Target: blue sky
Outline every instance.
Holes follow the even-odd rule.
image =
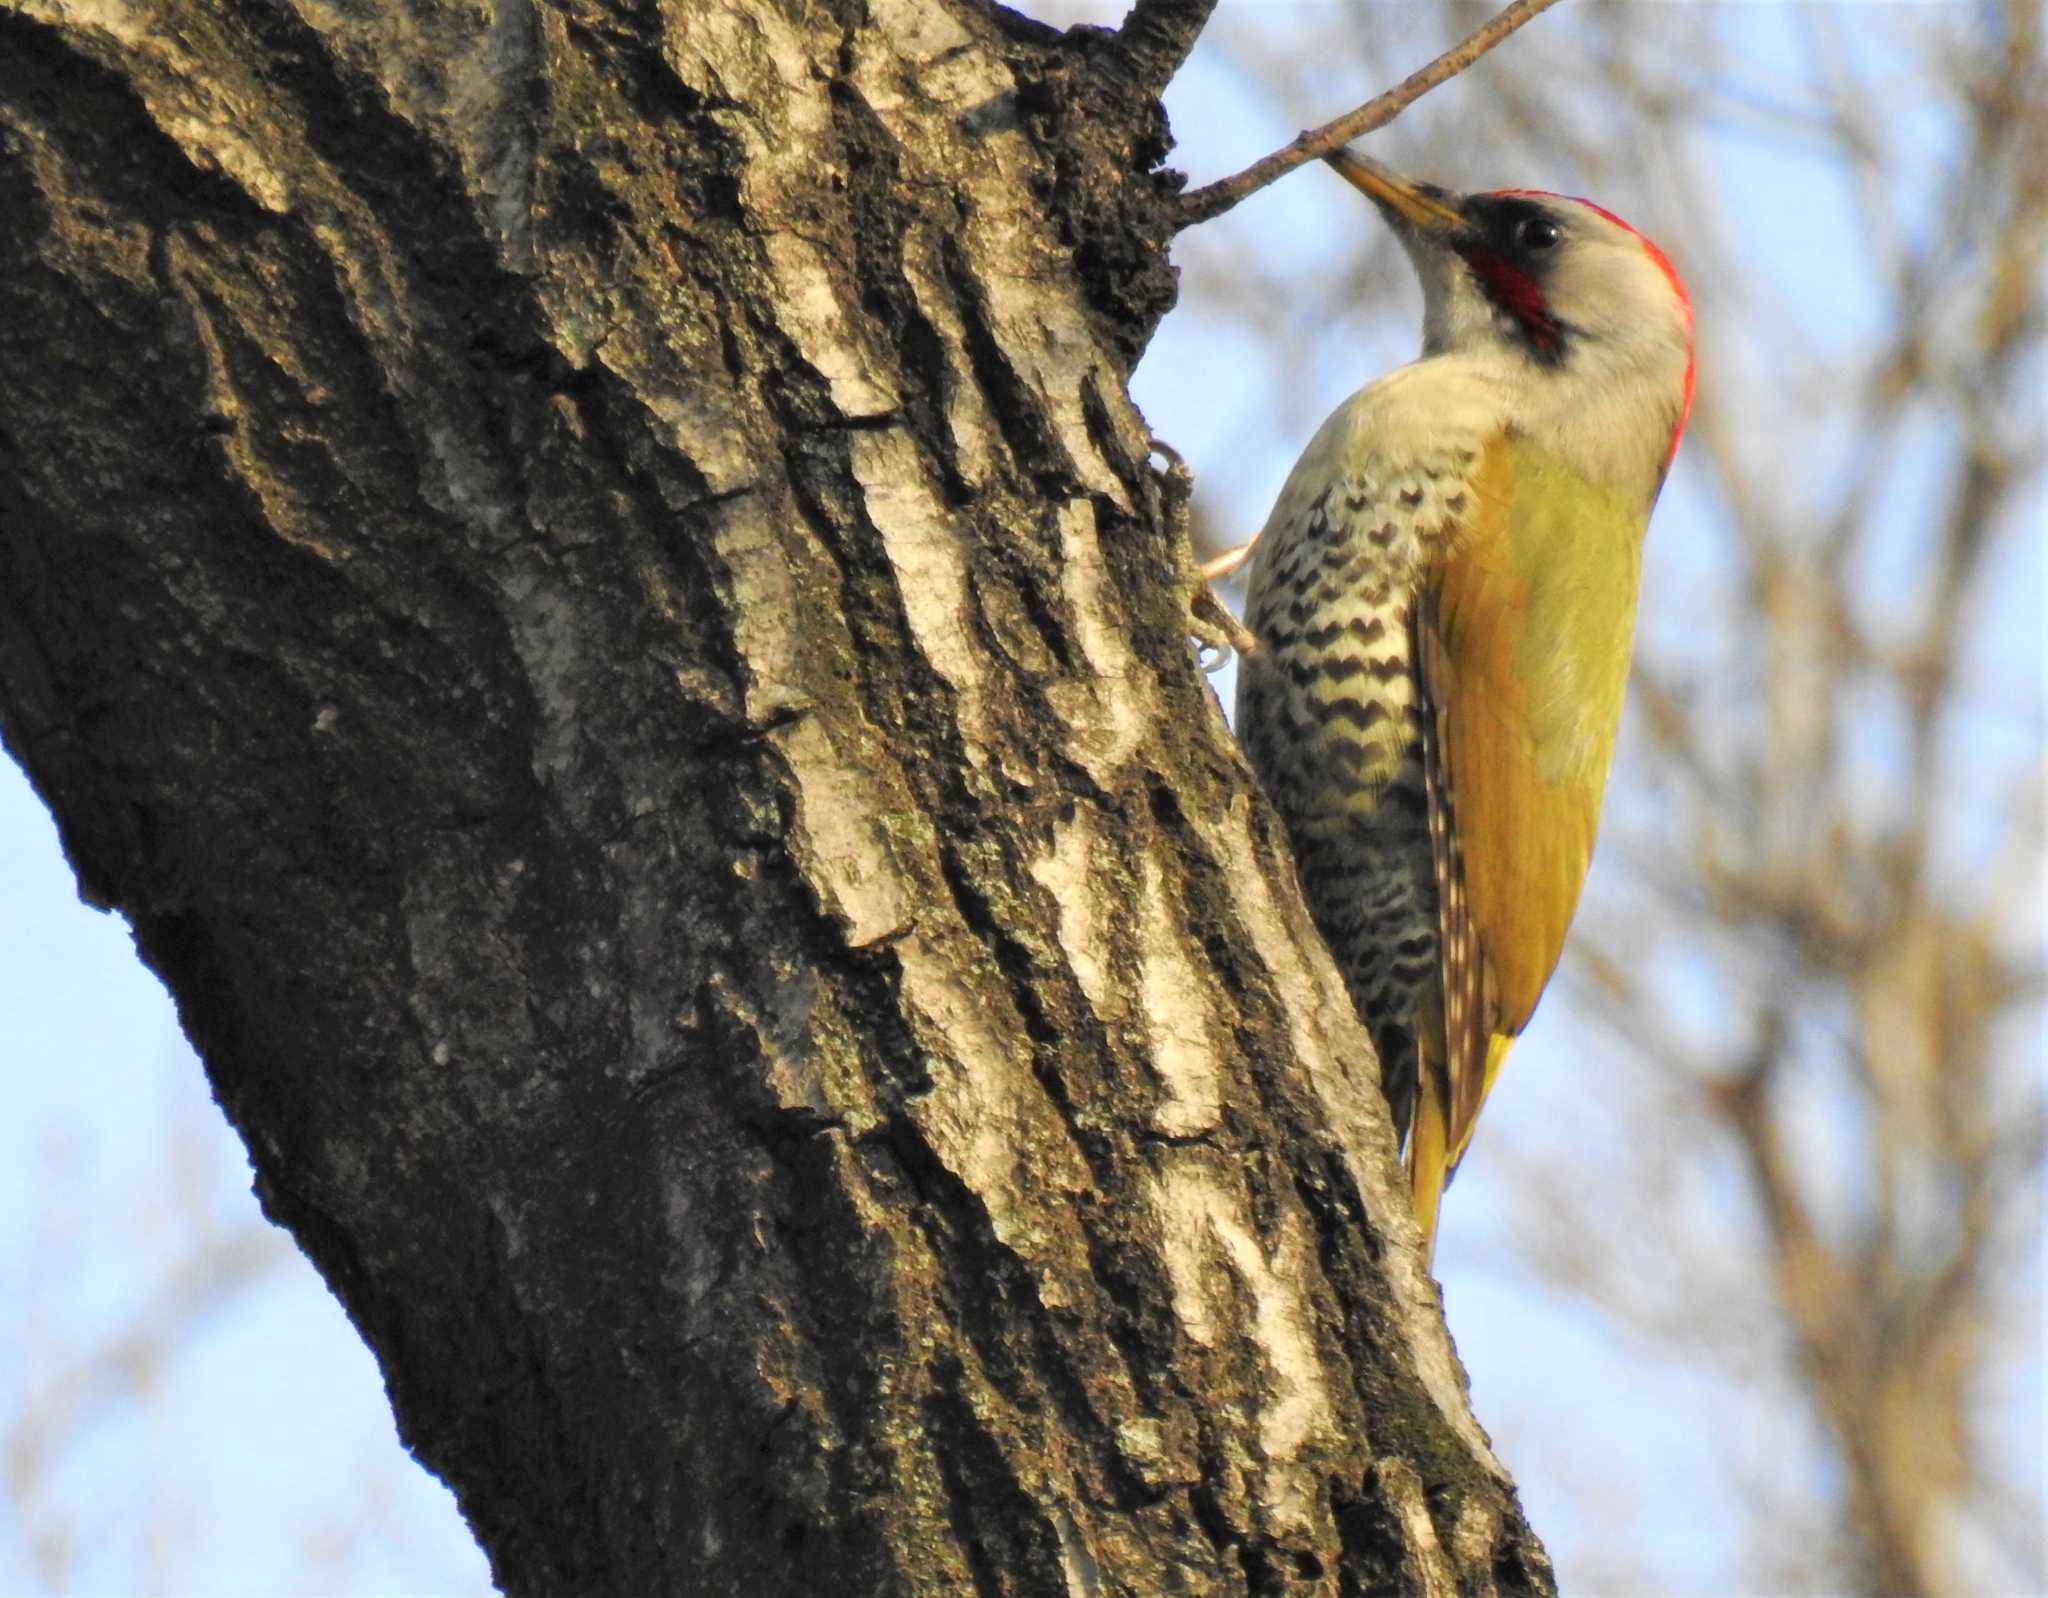
[[[196,1318],[139,1386],[113,1384],[86,1398],[44,1483],[35,1521],[73,1527],[67,1587],[79,1591],[461,1593],[489,1590],[485,1568],[443,1490],[398,1450],[374,1365],[311,1268],[285,1250]],[[244,1157],[214,1108],[160,986],[137,964],[123,923],[80,906],[49,821],[17,770],[0,761],[0,1062],[12,1112],[0,1123],[0,1279],[28,1286],[0,1322],[0,1416],[18,1419],[29,1390],[84,1349],[128,1329],[174,1263],[228,1242],[263,1248]],[[1748,1489],[1726,1467],[1726,1431],[1743,1427],[1762,1479],[1798,1495],[1821,1485],[1810,1426],[1762,1385],[1748,1397],[1518,1269],[1511,1183],[1488,1171],[1489,1126],[1549,1127],[1578,1114],[1602,1070],[1628,1094],[1654,1092],[1564,994],[1551,997],[1489,1109],[1473,1163],[1450,1199],[1438,1267],[1481,1417],[1520,1476],[1526,1504],[1576,1591],[1740,1592],[1727,1532]],[[1310,168],[1256,197],[1181,249],[1187,308],[1168,320],[1133,387],[1150,420],[1196,467],[1204,512],[1222,528],[1255,529],[1303,437],[1344,392],[1413,353],[1415,294],[1404,280],[1387,309],[1306,297],[1236,318],[1216,308],[1232,264],[1257,260],[1281,284],[1333,282],[1332,268],[1381,248],[1371,212],[1326,172]],[[1723,214],[1756,268],[1819,341],[1854,347],[1880,312],[1846,264],[1860,246],[1845,173],[1732,115],[1704,134]],[[2012,539],[1978,617],[1981,699],[1961,734],[1991,781],[2040,753],[2042,542]],[[1351,82],[1342,59],[1309,76],[1318,104],[1282,104],[1242,69],[1201,50],[1169,98],[1181,144],[1174,160],[1200,182],[1225,174],[1379,86]],[[1643,626],[1646,645],[1685,658],[1688,627],[1725,577],[1725,528],[1683,452],[1651,536]],[[1402,158],[1442,150],[1428,174],[1455,182],[1571,187],[1571,175],[1489,170],[1484,152],[1463,147],[1456,83],[1367,145]],[[1795,6],[1739,6],[1717,13],[1763,95],[1803,93]],[[1913,569],[1910,507],[1935,491],[1910,450],[1901,459],[1893,536],[1879,541],[1874,592],[1902,585]],[[22,1504],[0,1500],[0,1592],[46,1590]],[[2018,1488],[2039,1498],[2039,1362],[2009,1397]],[[1225,6],[1278,40],[1328,20],[1327,6]],[[1739,1226],[1739,1183],[1706,1170],[1688,1201]],[[1602,1567],[1602,1542],[1621,1514],[1646,1561],[1620,1573]],[[1261,321],[1315,334],[1302,363],[1281,371]],[[1704,1027],[1721,1006],[1697,974],[1671,985]],[[1623,894],[1627,862],[1602,855],[1590,895]],[[1703,384],[1755,369],[1763,353],[1719,337],[1730,362]],[[1930,121],[1918,183],[1939,173],[1946,133]],[[1961,870],[1997,832],[1990,820],[1952,844]],[[1599,1141],[1628,1131],[1596,1120],[1586,1129],[1588,1180],[1597,1180]],[[1878,737],[1869,752],[1876,781],[1896,757]],[[1530,31],[1581,26],[1566,6]],[[1411,52],[1413,66],[1435,50],[1434,22]],[[2037,1030],[2015,1045],[2038,1061]],[[1501,1167],[1522,1150],[1506,1137]]]

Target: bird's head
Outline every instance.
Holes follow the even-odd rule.
[[[1462,195],[1406,179],[1346,149],[1326,158],[1345,179],[1373,199],[1410,256],[1424,289],[1424,352],[1492,351],[1536,387],[1601,396],[1630,390],[1634,405],[1649,404],[1670,429],[1662,460],[1668,464],[1690,408],[1694,370],[1692,306],[1677,273],[1660,249],[1619,218],[1586,200],[1521,189]]]

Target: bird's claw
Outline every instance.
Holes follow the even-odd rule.
[[[1258,640],[1214,593],[1199,572],[1191,595],[1188,618],[1189,635],[1200,645],[1200,663],[1205,673],[1220,670],[1233,652],[1241,660],[1258,653]]]
[[[1249,556],[1255,539],[1205,562],[1189,562],[1187,625],[1189,635],[1199,645],[1198,658],[1204,672],[1220,670],[1233,653],[1243,659],[1257,651],[1257,639],[1209,588],[1210,583],[1237,570]],[[1191,520],[1193,475],[1178,450],[1156,436],[1150,440],[1151,450],[1168,464],[1158,474],[1161,516],[1167,527],[1171,548],[1192,551]]]

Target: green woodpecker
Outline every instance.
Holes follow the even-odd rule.
[[[1421,1228],[1432,1249],[1441,1193],[1467,1147],[1480,1108],[1554,969],[1587,872],[1628,673],[1642,538],[1689,410],[1693,378],[1692,310],[1665,255],[1619,219],[1587,201],[1520,189],[1460,197],[1340,151],[1330,164],[1376,203],[1419,273],[1424,299],[1423,355],[1346,399],[1307,444],[1255,545],[1245,619],[1258,645],[1240,666],[1236,726],[1289,832],[1302,889],[1375,1042]]]

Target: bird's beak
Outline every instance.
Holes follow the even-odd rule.
[[[1430,191],[1347,149],[1338,149],[1324,158],[1347,181],[1376,202],[1392,221],[1399,221],[1421,234],[1439,234],[1468,227],[1467,221],[1439,191]]]

